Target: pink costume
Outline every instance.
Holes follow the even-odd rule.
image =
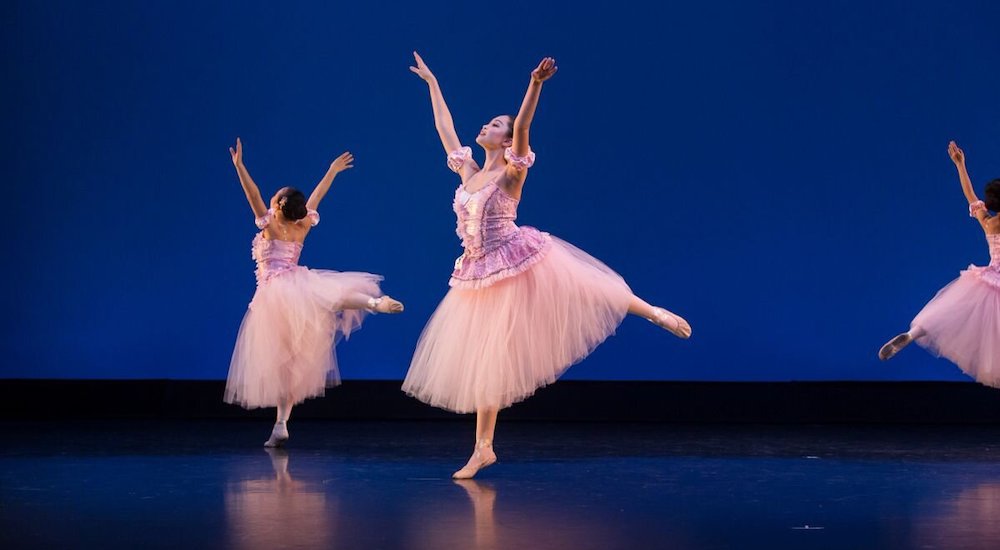
[[[297,264],[304,245],[297,242],[267,239],[261,230],[252,241],[252,256],[256,263],[257,289],[242,322],[231,361],[224,400],[248,408],[276,406],[286,402],[294,404],[311,397],[324,395],[325,388],[340,384],[333,347],[337,341],[359,328],[366,310],[344,310],[344,300],[362,295],[373,297],[381,296],[378,283],[382,277],[366,273],[346,273],[324,270],[313,270]],[[262,230],[271,222],[273,211],[255,220],[257,225]],[[310,210],[307,219],[313,226],[319,223],[319,214]]]
[[[456,261],[450,282],[451,288],[427,324],[419,340],[402,390],[433,406],[457,412],[472,412],[482,408],[505,408],[532,395],[539,388],[555,381],[567,369],[587,356],[616,329],[626,315],[633,294],[622,278],[601,262],[573,246],[535,228],[515,225],[518,202],[492,181],[473,194],[458,186],[453,205],[457,218],[457,233],[466,250]],[[519,158],[508,148],[504,158],[521,171],[534,164],[534,152]],[[449,155],[448,165],[456,173],[472,154],[468,146]]]
[[[989,266],[983,267],[971,265],[956,279],[939,291],[936,295],[913,319],[910,327],[924,331],[915,341],[933,354],[947,358],[956,364],[967,374],[981,383],[1000,388],[1000,234],[987,235],[991,259]],[[970,215],[975,215],[986,207],[981,201],[970,205]]]

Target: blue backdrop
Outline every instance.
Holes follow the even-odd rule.
[[[312,267],[384,273],[386,291],[407,302],[405,315],[376,317],[337,350],[345,378],[402,378],[421,328],[445,292],[453,260],[461,252],[450,207],[457,180],[445,166],[424,83],[406,69],[418,49],[442,83],[462,139],[471,144],[480,125],[495,115],[516,112],[531,70],[543,55],[556,56],[561,71],[545,87],[531,136],[538,159],[525,188],[520,221],[552,232],[618,269],[639,295],[687,316],[695,335],[685,343],[635,317],[568,376],[575,378],[692,380],[965,379],[955,367],[914,347],[884,366],[875,351],[967,264],[987,262],[985,240],[967,210],[945,146],[950,138],[964,146],[977,187],[1000,174],[999,4],[991,1],[826,2],[717,0],[653,5],[554,3],[361,2],[312,4],[165,2],[7,2],[3,11],[3,178],[8,234],[3,293],[2,377],[224,379],[238,326],[254,288],[250,244],[255,228],[226,150],[241,135],[247,164],[266,196],[285,184],[310,189],[340,151],[351,150],[358,166],[339,177],[321,208],[323,221],[307,242],[302,262]]]

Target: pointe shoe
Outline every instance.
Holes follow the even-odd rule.
[[[274,425],[269,439],[264,444],[265,447],[280,447],[284,445],[289,438],[286,422],[284,421],[277,421]]]
[[[480,440],[477,444],[472,456],[464,467],[453,473],[453,479],[471,479],[481,470],[494,464],[497,462],[497,457],[492,447],[492,442],[489,440]]]
[[[371,298],[368,305],[371,310],[379,313],[394,314],[404,312],[404,305],[400,302],[387,295],[377,298]]]
[[[653,307],[653,316],[647,320],[670,332],[679,338],[686,339],[690,337],[692,333],[692,329],[686,320],[659,307]]]
[[[901,333],[882,346],[878,354],[879,360],[886,361],[893,357],[902,349],[912,342],[912,338],[909,333]]]

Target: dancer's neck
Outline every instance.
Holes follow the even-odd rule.
[[[506,163],[503,157],[504,155],[504,149],[486,149],[486,158],[482,169],[488,172],[504,168]]]

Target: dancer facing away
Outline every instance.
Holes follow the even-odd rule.
[[[270,200],[270,208],[266,207],[259,190],[243,163],[242,142],[237,138],[236,149],[230,148],[232,160],[260,231],[252,241],[252,256],[256,263],[257,288],[242,322],[231,361],[224,400],[247,408],[277,407],[276,421],[265,447],[282,446],[289,437],[287,426],[292,406],[309,398],[324,395],[325,389],[340,383],[333,346],[360,326],[367,312],[396,313],[403,311],[403,305],[379,291],[380,276],[367,273],[315,270],[297,265],[305,238],[319,221],[318,207],[339,172],[353,167],[353,156],[346,152],[335,160],[307,200],[302,192],[290,187],[279,189]]]
[[[967,374],[981,383],[1000,388],[1000,215],[1000,179],[995,179],[988,183],[985,190],[985,202],[977,198],[966,169],[964,152],[952,141],[949,145],[949,154],[957,169],[962,188],[969,205],[969,212],[980,224],[986,235],[991,257],[990,266],[982,267],[971,265],[954,280],[938,292],[912,320],[909,331],[895,336],[879,350],[879,359],[888,360],[911,342],[916,342],[935,355],[945,357],[955,363]]]
[[[467,479],[497,460],[492,444],[498,411],[532,395],[539,388],[555,381],[566,369],[589,354],[614,331],[628,313],[640,316],[684,339],[690,337],[691,329],[685,319],[636,297],[622,278],[601,262],[569,244],[535,228],[515,225],[517,208],[528,172],[536,158],[529,145],[529,130],[544,82],[558,71],[553,58],[544,58],[532,74],[517,117],[497,116],[482,126],[476,140],[487,156],[480,166],[459,140],[437,79],[415,51],[416,66],[409,69],[428,83],[436,127],[446,152],[448,166],[462,178],[452,203],[464,252],[456,261],[450,282],[451,288],[427,324],[419,340],[402,390],[433,406],[460,413],[477,412],[476,444],[469,462],[452,476]]]

